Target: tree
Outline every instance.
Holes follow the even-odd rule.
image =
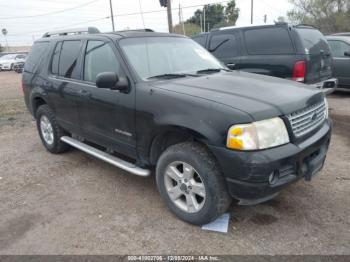
[[[185,22],[184,26],[185,28],[185,32],[186,36],[191,37],[200,33],[201,33],[201,27],[193,23]],[[179,34],[183,34],[183,28],[182,24],[178,24],[174,27],[173,31],[174,33]]]
[[[325,34],[327,34],[344,31],[350,31],[350,0],[289,0],[294,5],[294,9],[288,12],[288,17],[291,22],[296,23],[300,23],[313,25],[321,30]]]
[[[221,26],[235,25],[239,15],[239,10],[236,6],[235,0],[231,0],[226,7],[220,4],[215,4],[205,5],[203,9],[196,10],[194,14],[191,18],[186,21],[189,23],[196,24],[197,26],[201,26],[201,16],[204,23],[204,9],[205,11],[205,31],[211,30],[213,28]]]

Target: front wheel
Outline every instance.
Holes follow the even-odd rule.
[[[181,219],[192,224],[201,225],[211,222],[227,210],[231,202],[231,199],[227,191],[224,178],[216,161],[206,148],[197,143],[190,142],[186,142],[169,147],[159,158],[156,170],[156,176],[158,189],[163,199],[171,211]]]

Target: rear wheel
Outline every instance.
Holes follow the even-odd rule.
[[[163,199],[171,211],[181,219],[190,223],[200,225],[208,223],[215,219],[227,210],[231,202],[231,198],[227,192],[225,181],[220,171],[220,169],[216,161],[206,148],[197,143],[187,142],[169,147],[161,156],[157,164],[156,175],[158,189]]]
[[[69,149],[69,145],[68,145],[60,140],[61,137],[67,135],[67,134],[58,124],[54,115],[52,111],[48,105],[43,105],[38,108],[36,113],[36,117],[37,127],[40,137],[45,147],[49,152],[57,154],[65,151]]]

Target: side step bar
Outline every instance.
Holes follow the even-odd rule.
[[[79,141],[73,138],[66,136],[64,136],[60,138],[64,142],[80,150],[97,158],[113,165],[126,171],[136,175],[145,177],[150,175],[150,170],[140,168],[135,165],[131,163],[111,155]]]

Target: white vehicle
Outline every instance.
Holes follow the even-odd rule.
[[[26,58],[26,55],[22,54],[8,54],[1,57],[0,58],[0,70],[13,70],[13,67],[15,63],[20,62],[24,62]]]

